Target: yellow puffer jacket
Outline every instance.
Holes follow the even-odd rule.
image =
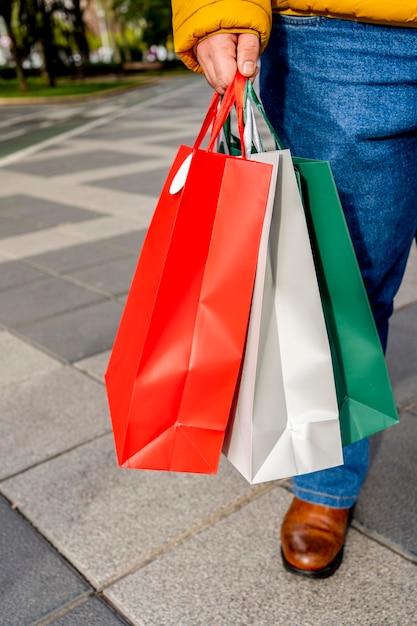
[[[199,40],[217,32],[253,32],[259,35],[262,49],[266,46],[271,28],[272,10],[299,15],[319,15],[389,25],[417,27],[417,0],[411,0],[172,0],[174,36],[175,49],[186,65],[195,71],[202,71],[194,53],[194,47]]]

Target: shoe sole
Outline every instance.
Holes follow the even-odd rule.
[[[344,548],[342,547],[335,557],[328,565],[323,568],[316,570],[305,570],[294,566],[289,563],[281,548],[281,554],[284,567],[287,571],[292,573],[298,575],[310,578],[321,579],[327,578],[334,574],[341,564],[343,559],[343,552]]]

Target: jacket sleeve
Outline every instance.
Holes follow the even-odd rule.
[[[272,22],[271,11],[271,0],[172,0],[174,41],[175,50],[187,67],[198,72],[203,72],[194,53],[194,46],[202,39],[213,34],[224,32],[240,33],[247,32],[253,32],[259,36],[261,44],[261,50],[265,49],[269,36]]]

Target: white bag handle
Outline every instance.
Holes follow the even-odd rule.
[[[246,116],[244,134],[245,148],[245,152],[247,159],[251,159],[252,145],[253,145],[258,153],[264,152],[264,150],[257,126],[254,110],[249,96],[247,96],[245,104],[245,110]]]

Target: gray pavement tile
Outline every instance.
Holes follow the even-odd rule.
[[[41,271],[33,268],[23,263],[15,261],[1,263],[0,270],[0,291],[14,287],[29,284],[45,278],[45,274]]]
[[[51,621],[49,626],[119,626],[122,624],[128,624],[122,617],[117,615],[108,605],[98,598],[94,597],[61,616]]]
[[[0,203],[0,219],[3,217],[13,218],[17,222],[21,221],[32,226],[32,230],[37,230],[43,228],[48,228],[65,223],[77,222],[97,218],[104,215],[101,213],[73,206],[59,202],[52,202],[44,199],[22,194],[17,194],[1,198]],[[2,236],[9,236],[4,234],[2,229],[0,229]]]
[[[171,138],[169,137],[161,137],[155,140],[153,143],[171,147],[177,149],[179,145],[183,144],[187,146],[193,146],[197,136],[198,127],[195,134],[185,135],[185,134],[180,137]]]
[[[417,416],[403,413],[399,424],[371,438],[371,466],[355,509],[355,520],[369,533],[376,536],[387,545],[394,547],[411,558],[417,563],[417,536],[416,531],[417,509],[416,486],[417,428]]]
[[[56,315],[69,309],[74,309],[78,307],[102,300],[100,296],[89,290],[56,278],[43,278],[45,279],[30,284],[8,289],[0,301],[0,321],[14,328],[25,323]]]
[[[139,193],[144,195],[159,196],[168,173],[168,168],[158,168],[158,169],[146,171],[147,172],[129,174],[121,176],[111,177],[100,180],[96,180],[85,184],[96,187],[121,191],[129,193]]]
[[[401,330],[401,332],[410,334],[410,336],[415,336],[415,331],[417,315],[417,302],[415,302],[406,306],[397,311],[393,316],[390,322],[390,329]],[[417,293],[416,298],[417,300]]]
[[[143,229],[141,230],[135,231],[114,237],[108,240],[110,245],[117,248],[121,248],[127,252],[132,252],[138,255],[142,247],[146,235],[147,229]]]
[[[61,364],[57,361],[29,344],[21,339],[4,330],[0,330],[0,387],[32,377],[41,374],[53,371],[60,368]]]
[[[209,105],[214,93],[210,86],[203,85],[193,92],[189,92],[189,96],[187,95],[186,101],[183,96],[177,95],[170,99],[170,103],[175,110],[186,110],[190,116],[194,116],[201,110],[204,114]]]
[[[179,93],[171,95],[167,100],[157,105],[163,108],[170,108],[173,110],[187,110],[191,113],[195,113],[197,107],[204,107],[208,108],[209,103],[214,93],[211,87],[203,80],[194,91],[188,91],[185,98],[183,94]]]
[[[91,378],[69,366],[62,365],[59,369],[43,372],[2,387],[0,397],[0,478],[12,475],[104,433],[110,431],[110,420],[108,414],[107,403],[103,386]],[[62,483],[60,487],[66,497],[66,487]]]
[[[110,356],[112,350],[108,350],[104,352],[73,363],[73,366],[80,370],[85,372],[97,380],[103,382],[105,373]]]
[[[399,290],[395,298],[394,304],[396,309],[403,307],[416,302],[417,298],[417,245],[413,245],[411,249],[403,281]]]
[[[203,113],[202,118],[209,105],[212,93],[207,98],[203,97],[191,100],[191,98],[185,102],[183,97],[171,97],[162,102],[158,103],[157,107],[162,113],[161,119],[167,119],[167,112],[169,112],[172,118],[181,117],[187,118],[196,114],[199,108],[203,108]]]
[[[137,263],[137,254],[125,257],[108,261],[94,266],[71,272],[69,275],[73,278],[85,285],[102,290],[117,296],[128,292]]]
[[[50,177],[66,175],[89,170],[98,169],[132,163],[141,161],[146,157],[138,155],[134,155],[108,150],[99,150],[46,159],[41,159],[16,162],[4,168],[15,171],[43,177]]]
[[[160,102],[156,105],[142,110],[134,111],[130,112],[124,119],[126,120],[130,119],[133,120],[151,120],[155,121],[167,119],[167,109]],[[171,111],[171,118],[187,118],[190,114],[190,110],[180,110],[180,108],[175,108],[177,109]],[[203,110],[201,122],[203,120],[204,114],[204,108]],[[192,114],[195,114],[196,110],[192,110]],[[208,107],[209,102],[208,100],[206,109]],[[173,124],[176,122],[173,120]]]
[[[417,569],[414,565],[351,529],[348,535],[344,563],[333,577],[323,580],[304,579],[283,571],[279,551],[279,529],[281,520],[290,500],[290,494],[278,488],[248,505],[203,532],[169,551],[105,591],[105,595],[136,624],[143,626],[205,626],[210,623],[219,626],[338,626],[342,624],[369,626],[393,626],[398,624],[415,626]]]
[[[245,496],[253,490],[223,458],[218,475],[212,476],[121,469],[117,466],[112,433],[38,466],[1,484],[2,491],[18,505],[24,513],[71,563],[97,587],[116,576],[125,574],[156,553],[163,546],[238,498]]]
[[[70,362],[79,360],[102,352],[112,347],[122,312],[122,303],[106,300],[74,310],[66,312],[56,316],[20,327],[19,333],[61,358]]]
[[[1,238],[12,237],[18,236],[26,233],[41,229],[44,227],[41,223],[37,224],[29,220],[25,220],[17,219],[11,217],[0,215],[0,230]]]
[[[30,626],[58,608],[84,595],[89,589],[88,585],[78,576],[20,514],[11,508],[8,502],[0,495],[0,623],[4,626]]]
[[[417,398],[417,334],[416,330],[417,310],[417,303],[401,309],[394,314],[390,323],[390,330],[387,353],[387,363],[396,399],[398,405],[405,405],[412,400]]]
[[[393,387],[394,395],[397,406],[409,410],[413,410],[413,406],[417,405],[417,375],[413,374],[399,381],[396,381]]]
[[[103,218],[84,222],[82,226],[68,225],[51,229],[44,229],[24,234],[18,237],[0,239],[0,262],[6,259],[23,260],[30,256],[72,245],[92,238],[93,224],[96,230],[99,234],[93,238],[99,240],[103,227],[108,229],[109,225],[109,218]],[[109,233],[112,234],[120,234],[120,231]],[[114,220],[113,225],[117,228]]]
[[[98,127],[80,135],[78,139],[85,140],[93,139],[107,141],[116,141],[131,140],[135,138],[139,141],[143,138],[148,136],[157,134],[161,132],[158,128],[146,126],[140,127],[127,128],[123,125],[116,125],[113,121],[112,128],[105,126]]]
[[[115,259],[122,258],[138,251],[142,243],[145,231],[141,230],[124,235],[102,239],[98,241],[84,243],[37,255],[25,258],[27,261],[41,267],[44,267],[63,274],[83,268],[97,265],[110,260]]]

